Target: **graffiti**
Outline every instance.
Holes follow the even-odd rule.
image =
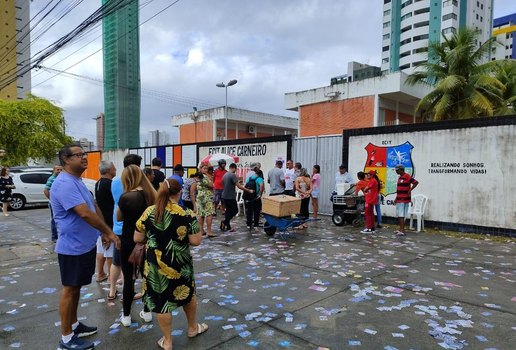
[[[405,172],[413,176],[414,174],[414,168],[411,156],[413,147],[409,141],[396,146],[378,146],[370,143],[364,148],[367,152],[367,157],[364,168],[364,172],[375,170],[383,186],[381,193],[385,196],[396,193],[397,174],[394,169],[396,165],[401,164],[405,167]]]

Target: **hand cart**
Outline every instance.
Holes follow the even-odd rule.
[[[310,221],[315,220],[310,218],[306,219],[298,217],[278,217],[263,213],[263,216],[266,221],[264,225],[264,230],[267,235],[272,237],[276,233],[277,229],[281,238],[284,239],[288,233],[289,229],[291,229]]]

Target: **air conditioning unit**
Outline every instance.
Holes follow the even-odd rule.
[[[248,127],[248,133],[252,134],[256,133],[256,126],[251,125],[249,126]]]

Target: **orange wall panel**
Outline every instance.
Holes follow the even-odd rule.
[[[301,137],[310,136],[341,134],[343,129],[348,129],[370,127],[374,126],[374,96],[366,96],[364,97],[355,98],[339,101],[324,102],[300,107],[300,128],[299,132]]]
[[[195,123],[187,124],[179,126],[180,140],[179,140],[181,144],[193,143],[202,142],[213,141],[213,121],[204,121]]]
[[[396,119],[396,112],[392,110],[385,109],[385,122],[394,122]],[[400,122],[403,123],[413,123],[413,116],[403,113],[399,112],[398,114]]]
[[[99,180],[100,178],[100,174],[98,168],[101,161],[101,152],[87,152],[88,156],[88,167],[86,171],[81,175],[82,177],[94,180]]]
[[[174,146],[173,149],[173,159],[174,165],[183,163],[182,162],[182,147],[180,146]]]

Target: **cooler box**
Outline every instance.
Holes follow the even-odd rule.
[[[340,183],[336,185],[337,195],[345,195],[346,191],[351,187],[351,184],[349,183]]]
[[[300,210],[301,203],[301,199],[291,196],[280,195],[274,196],[262,197],[262,212],[276,217],[281,217],[290,216],[293,214],[299,214]]]

